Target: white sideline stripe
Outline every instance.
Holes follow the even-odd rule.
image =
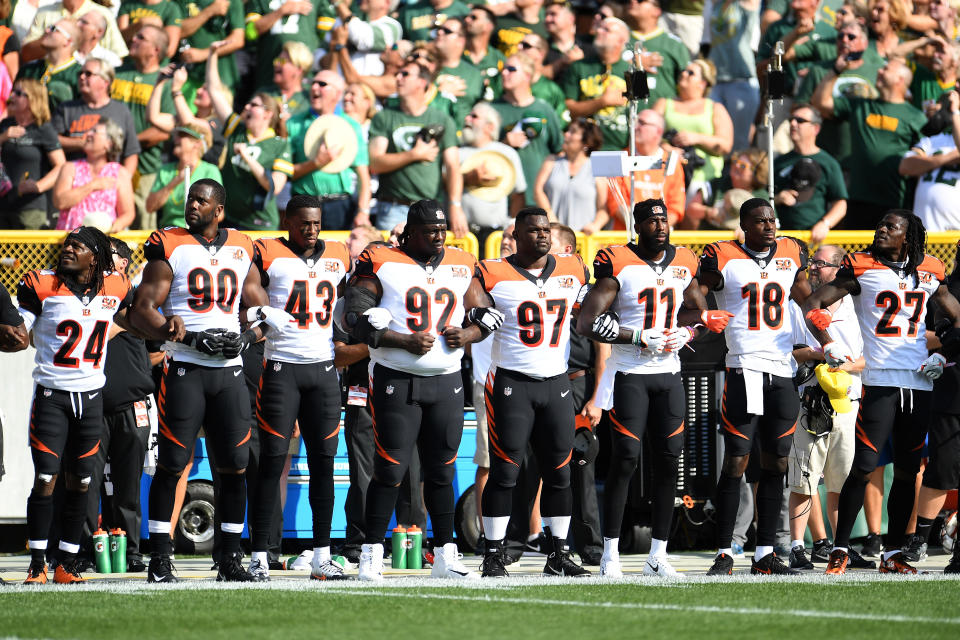
[[[787,609],[736,608],[696,605],[681,605],[661,603],[626,603],[570,601],[511,597],[452,595],[442,594],[408,593],[393,591],[377,591],[351,590],[349,595],[384,597],[448,600],[492,603],[546,605],[570,607],[676,611],[743,615],[761,615],[788,616],[888,622],[942,624],[960,624],[960,618],[940,618],[894,615],[860,614],[835,611]]]

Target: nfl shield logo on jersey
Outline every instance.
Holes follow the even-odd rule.
[[[177,375],[181,377],[185,375],[186,371],[184,370],[186,369],[181,367],[177,369]]]
[[[388,385],[385,390],[387,395],[392,395],[394,392],[394,386],[392,385]]]
[[[504,395],[506,396],[510,396],[512,393],[512,387],[505,387],[504,390]]]
[[[280,371],[282,367],[282,363],[278,362],[274,362],[273,369],[276,373]]]
[[[48,389],[44,389],[43,393],[44,397],[50,397],[52,394],[52,390]]]

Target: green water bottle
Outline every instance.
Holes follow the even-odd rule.
[[[401,526],[397,526],[392,533],[392,549],[391,566],[396,569],[406,569],[406,542],[407,540],[406,529]]]
[[[407,546],[406,569],[422,569],[422,532],[420,528],[413,524],[407,531]]]
[[[98,573],[111,573],[111,559],[109,549],[109,537],[107,532],[99,528],[92,536],[96,569]]]
[[[294,570],[294,564],[299,558],[299,556],[292,556],[283,561],[283,566],[284,570]]]
[[[110,560],[112,567],[112,572],[118,573],[122,573],[126,572],[126,533],[121,529],[117,528],[110,531],[109,541],[110,555]]]

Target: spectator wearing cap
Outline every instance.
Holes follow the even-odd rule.
[[[546,55],[544,69],[544,75],[552,79],[559,79],[563,73],[572,63],[587,57],[595,55],[595,51],[589,38],[580,37],[577,32],[576,15],[572,6],[565,0],[552,0],[545,9],[544,25],[549,34],[550,48]]]
[[[308,95],[304,88],[304,77],[309,71],[313,65],[313,53],[306,45],[299,41],[289,40],[283,44],[281,51],[272,62],[273,74],[272,83],[258,90],[275,98],[280,105],[281,111],[280,117],[282,125],[286,124],[290,117],[305,112],[309,107],[309,100]]]
[[[760,37],[759,0],[738,0],[731,2],[712,2],[706,22],[704,38],[709,42],[709,59],[717,69],[716,83],[710,97],[727,109],[734,126],[734,149],[742,149],[748,146],[752,137],[752,127],[760,102],[760,90],[756,68],[755,47]]]
[[[913,211],[922,220],[927,231],[944,231],[960,229],[960,192],[957,185],[960,180],[960,154],[957,149],[960,136],[960,97],[955,90],[950,94],[949,101],[951,126],[945,131],[923,138],[907,152],[900,162],[899,171],[902,176],[918,179],[913,204]]]
[[[920,138],[925,119],[922,112],[907,102],[908,88],[912,79],[912,73],[904,61],[893,58],[877,73],[878,99],[835,97],[834,90],[843,61],[838,61],[838,68],[828,75],[815,91],[812,102],[824,117],[847,121],[850,125],[852,148],[849,165],[849,191],[848,210],[843,226],[849,229],[873,229],[887,209],[903,207],[906,191],[905,181],[898,171],[901,158]]]
[[[152,191],[146,200],[145,206],[147,211],[156,217],[158,229],[170,226],[185,227],[185,195],[189,190],[188,185],[204,178],[211,178],[222,184],[223,180],[220,170],[214,165],[201,160],[212,143],[212,134],[208,124],[201,120],[178,126],[173,131],[173,145],[172,154],[177,161],[162,164],[157,171]]]
[[[548,50],[548,45],[547,41],[535,33],[525,35],[523,40],[519,43],[518,48],[528,56],[534,64],[533,81],[531,85],[531,90],[534,96],[551,105],[557,113],[562,122],[569,122],[569,114],[567,110],[565,96],[562,89],[552,80],[543,75],[544,67],[543,63]]]
[[[157,227],[155,218],[146,209],[146,200],[152,190],[157,171],[162,163],[161,152],[162,145],[169,139],[174,122],[175,107],[168,82],[158,86],[161,60],[165,57],[168,43],[166,31],[154,25],[145,25],[132,37],[128,61],[119,69],[111,85],[110,94],[112,99],[125,105],[132,115],[141,149],[135,180],[134,199],[137,216],[137,227],[141,229],[152,229]],[[161,92],[160,109],[167,116],[161,119],[160,126],[149,122],[147,105],[154,90]]]
[[[462,131],[462,145],[459,150],[461,167],[464,173],[464,184],[463,207],[471,230],[477,237],[481,248],[490,233],[503,228],[524,205],[524,193],[528,190],[519,156],[513,148],[499,141],[501,121],[498,111],[487,102],[479,102],[470,110]],[[511,173],[515,177],[511,190],[508,177]]]
[[[129,47],[130,42],[135,34],[144,26],[148,24],[162,28],[167,35],[169,44],[164,58],[174,56],[180,45],[182,31],[181,26],[185,11],[179,2],[168,2],[164,0],[128,0],[123,2],[117,15],[117,25]]]
[[[638,42],[642,47],[641,59],[646,70],[651,100],[676,97],[676,82],[681,70],[686,68],[690,60],[690,54],[683,42],[674,34],[665,30],[659,23],[662,14],[660,0],[630,0],[627,5],[624,19],[631,28],[631,44],[627,47],[632,49],[632,42]]]
[[[564,92],[571,119],[582,117],[591,117],[595,119],[603,132],[604,150],[625,150],[629,141],[626,102],[623,94],[626,89],[624,75],[631,67],[623,58],[625,48],[630,36],[629,29],[623,21],[615,18],[606,18],[598,25],[595,40],[596,57],[587,58],[574,62],[560,79],[560,85]]]
[[[504,91],[501,99],[492,104],[499,113],[502,121],[501,140],[515,149],[521,160],[525,181],[528,186],[534,185],[540,169],[548,154],[560,152],[562,145],[562,127],[559,119],[550,105],[534,96],[531,87],[535,66],[530,57],[521,52],[508,58],[503,71],[503,81]],[[527,189],[525,206],[536,206],[532,189]]]
[[[712,180],[698,190],[689,200],[686,211],[690,218],[686,220],[686,228],[697,228],[696,221],[701,229],[730,229],[742,239],[739,221],[739,209],[742,204],[752,198],[767,198],[768,163],[766,151],[758,148],[748,148],[732,153],[728,174]]]
[[[499,50],[491,45],[491,41],[496,25],[496,17],[489,7],[482,5],[473,5],[468,14],[463,17],[463,23],[466,36],[466,46],[462,56],[480,70],[484,78],[484,89],[483,100],[492,101],[500,97],[502,90],[502,84],[500,75],[506,58]]]
[[[421,41],[430,41],[433,37],[433,29],[442,24],[450,17],[460,17],[466,15],[470,10],[468,6],[459,0],[419,0],[421,1],[403,5],[399,10],[398,19],[403,29],[403,38],[412,42]]]
[[[249,38],[251,31],[256,34],[256,52],[258,62],[254,74],[256,86],[265,86],[276,76],[275,69],[267,65],[267,61],[274,61],[274,66],[288,42],[299,42],[311,53],[320,48],[326,34],[334,25],[336,16],[331,2],[312,2],[308,0],[251,0],[242,3],[246,14],[244,18]],[[303,68],[303,73],[307,73],[312,65]]]
[[[451,115],[459,128],[463,126],[465,117],[475,103],[481,99],[484,89],[483,76],[477,68],[463,57],[466,45],[465,28],[461,18],[451,17],[436,29],[436,37],[435,44],[439,67],[436,83],[442,94],[452,102]]]
[[[366,20],[351,13],[351,3],[345,1],[333,3],[338,16],[348,32],[348,39],[345,45],[353,67],[362,75],[379,75],[385,73],[385,67],[380,55],[400,40],[402,36],[402,27],[398,21],[389,15],[391,4],[390,0],[368,0],[362,5],[366,15]],[[333,45],[331,49],[337,51],[337,46]]]
[[[371,196],[368,146],[361,125],[347,114],[340,115],[356,140],[356,153],[353,160],[334,172],[327,172],[322,169],[336,160],[346,150],[332,142],[318,144],[312,156],[308,157],[305,143],[309,127],[320,117],[334,114],[345,90],[344,80],[336,73],[324,70],[317,73],[311,83],[308,111],[290,118],[287,126],[294,167],[290,194],[304,194],[316,196],[323,202],[321,226],[327,230],[346,230],[355,225],[369,224],[370,202]]]
[[[668,221],[671,227],[676,227],[684,218],[686,198],[684,176],[677,151],[663,150],[660,145],[664,132],[664,122],[662,116],[651,108],[638,113],[635,134],[637,155],[646,156],[658,156],[662,159],[660,165],[647,170],[634,172],[634,202],[640,202],[651,199],[662,199],[667,207]],[[630,180],[625,177],[614,178],[610,186],[606,203],[607,211],[614,221],[614,229],[626,229],[626,213],[630,206]]]
[[[678,94],[677,99],[661,98],[654,104],[654,110],[663,115],[667,132],[676,132],[667,138],[671,145],[681,148],[692,148],[697,157],[703,160],[702,165],[690,171],[689,165],[685,170],[690,173],[688,194],[696,191],[700,185],[721,175],[724,167],[724,158],[733,148],[733,124],[724,106],[706,97],[715,82],[715,67],[707,60],[699,59],[691,62],[680,74],[677,84]]]
[[[43,56],[43,47],[40,40],[46,31],[63,19],[68,19],[75,22],[82,16],[91,10],[96,11],[103,16],[107,23],[106,31],[101,41],[102,45],[122,60],[128,53],[127,47],[117,26],[113,12],[108,8],[91,0],[63,0],[48,5],[37,11],[28,33],[23,39],[24,44],[21,50],[21,59],[25,61],[37,59]]]
[[[110,88],[115,78],[113,67],[101,60],[92,58],[83,63],[78,82],[79,98],[61,103],[53,113],[51,122],[58,135],[68,161],[84,158],[85,134],[97,124],[108,119],[120,127],[123,132],[120,159],[130,176],[136,175],[141,148],[137,136],[137,130],[132,114],[126,105],[110,97]]]
[[[516,11],[508,13],[497,20],[497,28],[496,32],[497,46],[506,57],[517,53],[519,44],[527,34],[536,33],[545,39],[549,39],[549,33],[546,29],[543,19],[544,15],[543,10],[544,0],[515,0]]]
[[[455,124],[449,115],[427,105],[427,93],[433,81],[430,70],[413,60],[403,65],[395,75],[400,108],[385,108],[372,118],[369,135],[370,169],[379,175],[380,182],[377,194],[377,204],[373,211],[377,228],[387,230],[406,219],[408,209],[414,201],[439,198],[442,183],[450,203],[449,212],[450,228],[460,238],[469,230],[461,203],[463,183],[459,162]]]
[[[113,52],[103,45],[102,41],[107,29],[107,20],[100,11],[91,10],[80,16],[76,21],[79,38],[77,42],[77,49],[74,56],[81,64],[91,57],[100,58],[115,68],[121,66],[123,60]],[[138,32],[139,28],[133,31]]]
[[[828,232],[845,217],[847,204],[847,192],[840,165],[834,158],[817,146],[816,142],[822,120],[817,111],[808,105],[798,104],[792,108],[790,120],[790,137],[794,145],[793,151],[776,158],[774,164],[775,206],[781,229],[811,229],[811,244],[818,245],[826,238]]]
[[[39,42],[43,52],[43,58],[28,63],[21,68],[17,77],[35,79],[43,82],[47,89],[49,109],[52,113],[61,103],[75,99],[78,94],[78,83],[81,65],[74,56],[79,38],[79,31],[76,24],[67,18],[58,21],[41,36]]]

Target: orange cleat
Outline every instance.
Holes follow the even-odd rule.
[[[846,551],[835,549],[830,554],[825,574],[841,575],[845,573],[849,558]]]
[[[42,560],[37,561],[31,561],[24,584],[31,585],[40,585],[48,583],[46,562]]]
[[[879,573],[914,574],[918,574],[917,569],[908,564],[902,552],[897,552],[889,558],[880,562],[879,567]]]
[[[74,559],[65,564],[63,563],[58,564],[54,573],[54,582],[58,584],[77,584],[87,582],[80,574],[76,567],[76,560]]]

